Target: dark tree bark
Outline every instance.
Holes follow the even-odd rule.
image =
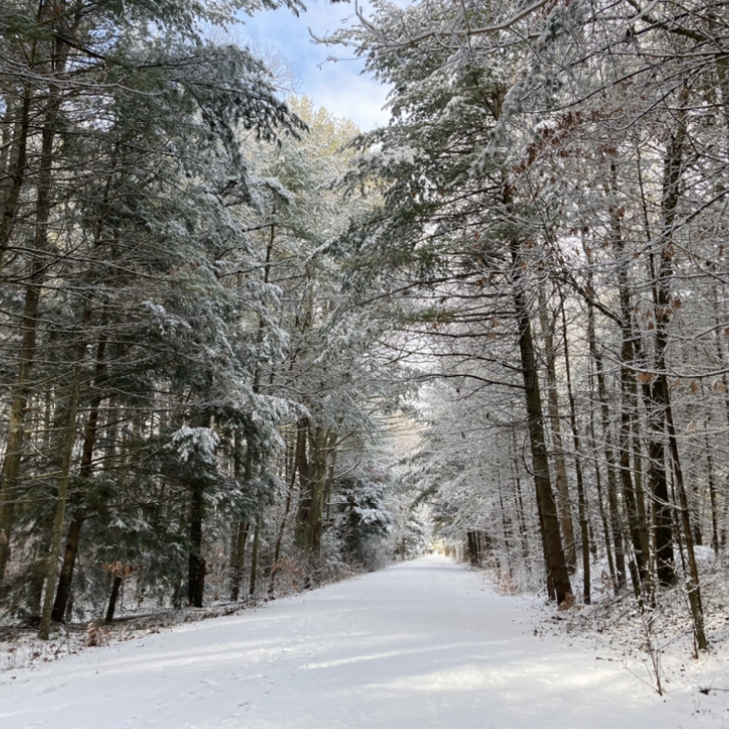
[[[230,598],[233,602],[239,600],[245,557],[245,549],[248,537],[250,526],[250,521],[239,520],[232,538],[231,559],[231,579]]]
[[[576,405],[572,385],[572,378],[569,354],[569,343],[563,293],[560,289],[560,307],[564,345],[565,373],[570,415],[570,424],[573,436],[574,458],[578,498],[578,514],[582,547],[583,585],[583,602],[588,606],[591,602],[591,575],[590,552],[590,539],[586,496],[582,463],[582,449],[580,433],[577,422]]]
[[[191,498],[190,525],[189,530],[190,550],[188,564],[188,605],[195,607],[203,607],[203,601],[206,566],[202,554],[203,519],[204,515],[204,485],[196,480],[192,485]]]
[[[590,352],[595,365],[595,374],[597,382],[597,391],[602,422],[607,486],[608,508],[611,534],[614,551],[616,588],[620,589],[626,584],[626,568],[622,526],[618,498],[618,484],[616,474],[617,466],[614,449],[609,406],[602,355],[598,347],[595,330],[594,306],[588,301],[588,336]]]
[[[576,568],[576,549],[566,462],[562,439],[562,429],[560,408],[557,390],[556,361],[556,348],[554,342],[555,321],[548,310],[547,299],[541,284],[539,290],[539,316],[545,348],[547,383],[547,404],[552,442],[552,459],[554,463],[555,482],[558,499],[558,508],[566,561],[571,574]]]
[[[123,580],[122,575],[114,575],[113,579],[111,592],[105,617],[105,621],[108,623],[112,622],[114,617],[118,599]]]
[[[521,369],[523,381],[536,494],[543,532],[545,557],[548,576],[552,581],[557,602],[562,603],[572,591],[569,578],[569,574],[560,536],[558,514],[549,472],[549,461],[544,429],[542,405],[529,311],[521,278],[521,266],[520,247],[517,239],[512,239],[510,246],[512,265],[512,293],[517,321]],[[504,201],[510,203],[508,190]]]
[[[69,527],[63,561],[59,577],[58,585],[52,612],[52,620],[56,622],[63,622],[65,618],[67,603],[71,593],[71,588],[82,528],[85,520],[85,515],[83,509],[77,509]],[[84,432],[84,438],[79,475],[82,480],[87,479],[91,476],[93,457],[97,437],[100,408],[103,398],[100,394],[93,397],[90,406],[89,414]],[[94,378],[94,386],[98,388],[106,366],[104,362],[107,339],[103,336],[98,345]]]

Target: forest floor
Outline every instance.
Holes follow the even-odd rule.
[[[134,640],[112,640],[106,645],[21,666],[6,663],[0,675],[0,726],[21,729],[52,727],[56,729],[227,729],[337,729],[551,729],[587,725],[595,729],[648,729],[729,728],[729,651],[724,643],[696,661],[680,642],[663,654],[665,696],[655,693],[648,659],[631,656],[616,638],[620,625],[617,612],[589,622],[595,627],[588,630],[579,610],[558,614],[531,599],[499,595],[480,572],[473,571],[435,555],[229,616],[150,631]]]

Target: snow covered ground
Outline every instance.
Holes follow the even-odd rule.
[[[0,726],[4,729],[139,729],[150,726],[159,729],[362,729],[546,729],[584,726],[593,729],[672,729],[700,727],[729,727],[729,693],[704,696],[693,685],[671,690],[660,698],[619,662],[597,654],[587,641],[535,631],[539,615],[526,599],[497,596],[479,575],[436,555],[228,617],[185,625],[140,639],[88,650],[39,667],[11,670],[0,674]]]

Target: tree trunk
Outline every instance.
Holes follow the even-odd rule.
[[[711,448],[708,432],[708,421],[704,422],[704,431],[705,449],[707,465],[707,479],[709,491],[711,512],[712,538],[711,545],[715,555],[719,554],[719,531],[718,527],[719,519],[719,512],[717,500],[717,493],[715,477],[715,472]]]
[[[206,563],[202,556],[202,543],[204,508],[204,485],[197,479],[192,485],[189,535],[190,541],[190,550],[188,564],[188,605],[199,608],[203,606],[203,601],[206,567]]]
[[[256,518],[251,561],[251,566],[249,586],[249,594],[252,598],[256,594],[259,556],[260,546],[261,522],[262,522],[260,515]]]
[[[563,294],[560,290],[560,306],[564,345],[565,373],[570,414],[570,423],[573,436],[575,471],[578,496],[578,513],[582,546],[583,586],[583,603],[587,605],[591,604],[591,576],[590,553],[590,540],[586,497],[582,464],[582,451],[580,434],[577,423],[576,406],[572,385],[571,369],[569,355],[569,341]]]
[[[512,293],[517,320],[519,347],[533,469],[537,501],[541,515],[544,540],[545,561],[549,577],[552,581],[557,602],[562,603],[572,591],[569,579],[569,574],[560,536],[558,515],[549,473],[549,462],[544,430],[542,406],[529,312],[521,280],[521,264],[520,247],[517,239],[512,239],[510,246],[512,265]],[[508,202],[508,191],[505,197]]]
[[[232,540],[231,551],[231,581],[230,598],[233,602],[239,600],[245,557],[245,549],[251,522],[242,519],[238,521]]]
[[[81,530],[86,517],[80,508],[74,515],[70,525],[52,613],[52,620],[56,622],[63,622],[66,614],[67,602],[70,596],[74,570],[80,541]],[[79,475],[82,482],[91,476],[94,449],[96,445],[100,407],[103,398],[100,394],[93,397],[90,405],[90,409],[85,429]],[[102,337],[98,345],[93,385],[98,388],[106,366],[104,361],[106,346],[106,337]]]
[[[686,106],[689,94],[688,87],[683,87],[680,98],[681,107],[678,117],[678,127],[672,136],[665,152],[662,205],[663,229],[662,234],[663,244],[656,283],[654,288],[656,332],[655,343],[656,375],[651,391],[654,403],[665,424],[674,477],[679,499],[681,522],[688,560],[689,573],[687,587],[697,647],[702,651],[707,645],[698,569],[695,556],[687,492],[685,487],[670,399],[667,374],[666,351],[668,343],[668,328],[675,304],[671,299],[670,283],[673,275],[673,230],[679,198],[679,186],[683,169],[683,152],[686,134],[684,123]]]
[[[26,84],[18,112],[18,120],[15,126],[15,136],[8,146],[11,151],[8,159],[7,170],[1,170],[3,179],[9,180],[9,184],[0,189],[0,277],[3,272],[5,255],[11,239],[19,205],[21,191],[25,180],[27,164],[27,151],[30,126],[31,91],[30,86]],[[12,108],[9,106],[6,112],[6,119],[10,122],[6,128],[10,128]],[[30,56],[33,63],[35,55],[35,43]]]
[[[48,558],[43,608],[39,632],[39,637],[46,640],[49,636],[53,603],[55,592],[63,531],[74,444],[76,436],[76,419],[78,406],[80,373],[83,345],[80,346],[79,358],[69,399],[69,407],[68,418],[63,446],[63,459],[59,480],[57,501],[52,533],[52,543]]]
[[[298,442],[300,437],[305,437],[305,432],[297,427],[296,441],[294,445],[294,456],[291,460],[287,494],[285,504],[284,512],[280,523],[276,540],[268,590],[269,595],[274,595],[276,574],[279,568],[279,563],[285,530],[293,499],[297,470],[296,452],[300,446]]]
[[[610,530],[609,523],[605,508],[605,501],[603,496],[602,479],[600,465],[598,462],[595,466],[595,480],[597,495],[597,500],[603,531],[609,574],[614,584],[617,584],[617,572],[615,563],[612,543],[610,537]],[[590,439],[593,452],[597,452],[598,448],[595,427],[595,419],[594,408],[590,408]],[[595,402],[593,378],[591,374],[590,381],[590,401]]]
[[[28,397],[30,393],[30,379],[35,357],[38,307],[40,295],[41,280],[43,275],[39,264],[33,274],[34,282],[26,288],[25,304],[22,329],[23,331],[18,375],[14,390],[9,420],[5,454],[2,467],[2,489],[0,493],[0,585],[4,578],[7,565],[11,552],[12,531],[14,523],[15,506],[19,496],[17,491],[25,432],[25,421]]]
[[[305,441],[299,443],[297,449],[297,461],[302,491],[297,517],[296,544],[306,553],[309,570],[314,569],[314,564],[320,553],[325,499],[329,472],[328,465],[331,433],[322,427],[312,428],[306,419],[299,424],[300,428],[305,427],[308,432],[308,436]]]
[[[545,349],[547,380],[547,402],[552,443],[552,457],[554,466],[561,531],[564,544],[565,557],[569,571],[573,573],[576,568],[576,549],[566,462],[562,439],[562,430],[555,364],[556,360],[556,349],[554,343],[554,320],[548,310],[547,299],[542,284],[538,287],[540,320]]]
[[[608,506],[610,518],[610,529],[614,550],[616,588],[620,589],[625,585],[626,577],[626,568],[622,526],[620,514],[618,495],[618,485],[616,475],[617,466],[614,453],[608,398],[604,374],[604,366],[601,354],[597,345],[594,317],[594,307],[588,301],[588,336],[590,352],[595,365],[595,371],[597,382],[597,391],[602,421],[605,459],[606,465]]]
[[[123,580],[123,575],[114,575],[111,592],[105,617],[106,622],[110,624],[113,620],[119,595]]]
[[[3,464],[0,497],[0,535],[5,535],[0,541],[0,584],[3,580],[10,554],[15,505],[18,498],[17,488],[24,437],[25,421],[31,373],[36,353],[36,338],[39,303],[47,265],[44,255],[48,249],[48,228],[52,199],[54,147],[61,98],[58,86],[52,82],[48,89],[47,107],[41,118],[42,129],[35,205],[33,249],[30,274],[25,297],[19,371],[11,407],[5,458]],[[7,245],[16,213],[17,201],[23,179],[23,170],[18,167],[13,177],[10,196],[6,198],[0,223],[0,256]],[[59,35],[54,41],[49,57],[43,64],[61,74],[65,66],[68,49]],[[18,153],[23,159],[26,154],[29,98],[27,90],[24,96],[20,135],[22,143]],[[47,22],[50,9],[47,2],[41,0],[38,11],[38,22]],[[36,53],[36,43],[32,52]]]

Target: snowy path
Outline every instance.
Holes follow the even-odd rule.
[[[617,663],[596,660],[595,653],[561,645],[555,638],[535,638],[530,615],[520,601],[493,595],[478,576],[441,557],[432,556],[232,617],[195,623],[137,640],[88,651],[36,670],[17,671],[0,675],[0,728],[5,729],[48,727],[55,729],[337,729],[540,729],[574,727],[637,729],[715,726],[698,722],[682,702],[680,708],[652,694]]]

